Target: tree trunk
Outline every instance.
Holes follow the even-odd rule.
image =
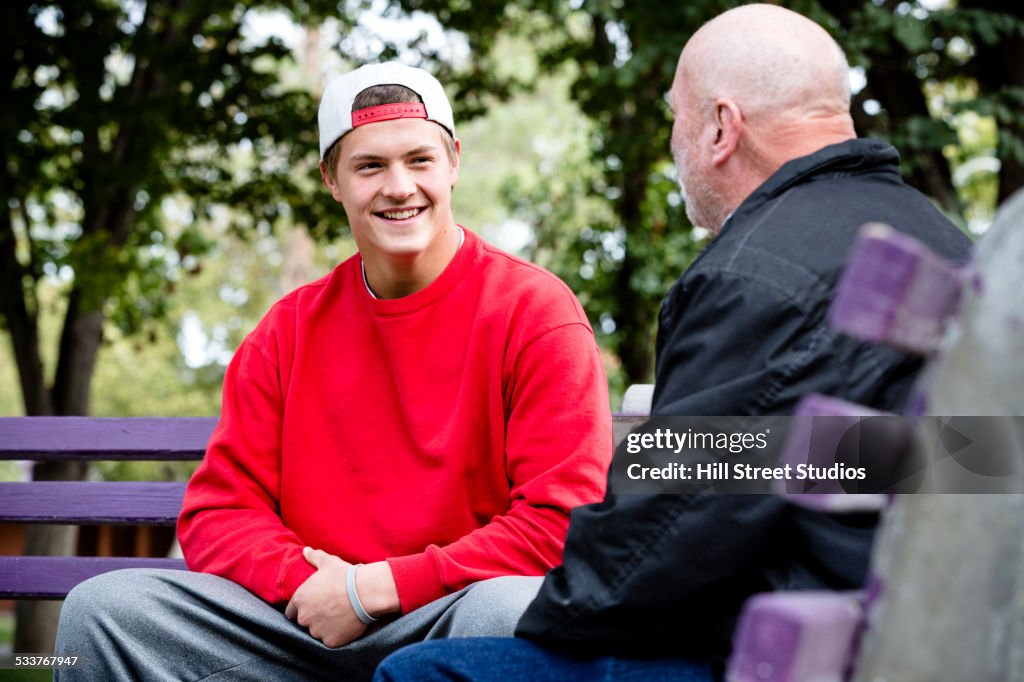
[[[82,310],[82,291],[76,286],[70,295],[59,347],[59,358],[53,388],[53,401],[58,415],[85,415],[89,413],[89,397],[94,368],[102,338],[103,313],[99,310]]]
[[[285,238],[284,253],[278,283],[278,297],[281,297],[316,278],[314,262],[315,250],[315,244],[304,227],[299,226],[292,229]]]
[[[899,40],[891,39],[873,42],[863,53],[870,59],[870,65],[866,72],[867,85],[854,99],[851,112],[858,135],[894,135],[906,130],[907,123],[914,119],[931,119],[922,83],[914,71],[914,57]],[[962,207],[952,183],[949,165],[940,148],[913,146],[904,143],[899,150],[905,161],[901,170],[907,182],[934,199],[945,212],[954,215],[963,215]],[[821,7],[836,17],[844,27],[856,27],[858,15],[864,11],[865,5],[861,0],[819,0]],[[877,100],[888,116],[888,126],[877,117],[870,116],[863,110],[863,103],[870,99]],[[895,11],[898,3],[893,0],[885,0],[882,11]]]
[[[16,606],[17,623],[14,641],[14,651],[28,653],[53,653],[58,620],[62,601],[50,600],[29,601],[21,599]],[[34,525],[27,529],[23,553],[27,555],[67,556],[76,554],[78,535],[78,526],[54,526]],[[34,480],[50,480],[74,478],[80,479],[84,476],[86,465],[80,462],[61,462],[37,465],[34,474]]]
[[[81,296],[76,289],[71,295],[60,345],[60,356],[52,399],[58,415],[88,415],[90,386],[96,359],[102,338],[103,315],[100,311],[79,312]],[[15,638],[15,651],[39,653],[53,652],[61,601],[22,601],[17,605],[17,624]],[[73,555],[77,552],[78,526],[32,525],[26,529],[24,555],[62,556]],[[33,480],[83,480],[88,469],[88,462],[47,462],[34,465]]]
[[[990,44],[980,40],[975,41],[976,76],[982,95],[990,95],[1015,89],[1024,94],[1024,37],[1019,26],[1017,31],[1001,36],[997,43]],[[998,195],[997,203],[1001,204],[1024,186],[1024,126],[1019,115],[1019,104],[1013,104],[1011,100],[1006,109],[1012,113],[1011,118],[997,117],[999,139],[998,152],[1000,163]],[[1002,0],[961,0],[960,6],[964,8],[974,8],[1009,14],[1019,22],[1024,22],[1024,7],[1018,2],[1006,2]]]
[[[625,253],[616,275],[614,288],[611,293],[612,310],[620,338],[614,349],[621,362],[627,385],[651,382],[653,375],[654,344],[651,333],[652,323],[657,317],[657,305],[646,296],[638,296],[632,280],[645,265],[631,245],[650,239],[649,228],[644,219],[644,208],[649,176],[654,162],[665,151],[634,143],[642,135],[654,140],[655,134],[650,128],[658,119],[651,111],[657,109],[662,89],[659,78],[639,78],[633,88],[621,92],[622,100],[609,121],[609,133],[599,155],[606,157],[615,154],[620,160],[622,168],[607,172],[608,184],[621,188],[621,195],[614,204],[619,224],[625,232]],[[591,19],[595,27],[593,52],[597,63],[610,63],[614,61],[617,49],[608,34],[607,23],[600,13],[591,12]],[[635,36],[630,36],[636,48]]]
[[[0,211],[0,314],[4,319],[11,338],[13,353],[16,363],[26,415],[48,415],[53,413],[52,403],[46,387],[41,356],[39,350],[38,325],[34,311],[30,311],[26,303],[23,268],[16,256],[16,242],[9,209]],[[0,197],[10,200],[10,195],[5,191],[0,191]]]

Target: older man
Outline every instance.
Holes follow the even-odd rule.
[[[848,66],[840,48],[821,27],[793,12],[771,5],[747,5],[722,14],[694,34],[681,53],[669,100],[675,119],[671,143],[691,220],[718,235],[669,292],[661,310],[653,414],[662,416],[787,414],[802,394],[818,391],[884,409],[899,409],[907,397],[920,362],[897,352],[862,344],[831,329],[825,318],[837,281],[860,225],[880,220],[914,236],[951,261],[964,261],[970,242],[919,193],[900,180],[897,151],[881,141],[856,138],[849,110]],[[610,489],[604,501],[573,512],[562,566],[552,570],[517,627],[518,640],[421,645],[386,660],[378,672],[382,679],[400,678],[415,669],[418,679],[458,676],[462,679],[713,679],[722,673],[740,605],[753,593],[776,589],[851,589],[863,584],[877,519],[872,515],[829,516],[797,507],[771,495],[617,495]]]

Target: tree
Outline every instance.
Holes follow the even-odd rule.
[[[970,110],[994,119],[998,127],[999,147],[998,202],[1002,202],[1024,184],[1024,127],[1016,113],[1024,102],[1024,9],[1019,4],[985,0],[961,0],[957,6],[928,11],[917,3],[888,0],[876,3],[853,0],[820,0],[818,5],[838,20],[837,37],[850,53],[852,63],[864,66],[868,85],[855,96],[853,111],[859,132],[891,139],[905,156],[904,172],[909,182],[934,198],[942,209],[958,217],[965,211],[963,196],[959,196],[945,152],[960,145],[953,115]],[[975,92],[975,97],[936,102],[929,86],[941,83],[955,83],[962,92]]]
[[[0,35],[7,47],[0,58],[4,105],[0,119],[0,321],[11,338],[26,415],[87,415],[90,386],[106,319],[130,335],[161,315],[181,273],[197,269],[206,246],[197,227],[217,204],[235,207],[235,230],[267,230],[280,215],[324,230],[330,223],[318,219],[327,203],[310,198],[315,166],[315,108],[310,94],[281,88],[276,66],[290,54],[279,41],[246,39],[241,27],[250,8],[273,3],[235,2],[93,0],[61,3],[5,2],[0,10]],[[44,279],[61,282],[59,306],[63,319],[52,382],[48,380],[39,328],[44,305],[38,289]],[[16,650],[47,651],[53,641],[36,618],[39,609],[21,605]],[[73,549],[74,534],[50,526],[30,530],[26,553],[65,553]],[[164,199],[178,197],[189,213],[189,225],[175,234],[163,228]],[[81,478],[85,468],[79,462],[37,465],[36,479]],[[293,172],[297,165],[309,169],[305,175]],[[308,2],[299,9],[316,14]]]
[[[970,61],[970,75],[977,82],[982,98],[963,106],[994,117],[998,127],[998,147],[997,154],[1000,164],[998,179],[998,203],[1002,203],[1024,185],[1024,121],[1019,114],[1024,106],[1024,7],[1020,3],[995,0],[960,0],[961,10],[955,15],[949,15],[943,23],[947,44],[958,31],[974,36],[975,58]]]
[[[491,53],[503,34],[521,35],[535,48],[541,73],[554,73],[569,66],[574,72],[572,95],[595,126],[590,142],[589,168],[574,159],[550,175],[561,179],[529,191],[510,186],[509,201],[538,233],[537,255],[580,292],[592,320],[599,321],[603,341],[621,359],[626,384],[651,379],[652,328],[661,296],[702,246],[702,235],[692,230],[681,207],[668,152],[669,117],[661,97],[669,88],[681,45],[704,21],[741,2],[720,0],[668,4],[552,0],[452,2],[448,0],[394,0],[389,4],[398,11],[428,13],[467,36],[474,59],[445,77],[457,85],[456,105],[466,116],[531,85],[530,79],[516,79]],[[953,219],[962,223],[967,210],[990,218],[995,204],[975,206],[980,195],[954,183],[954,170],[987,151],[966,147],[959,115],[968,110],[997,125],[999,178],[988,176],[984,183],[997,183],[1000,201],[1024,184],[1024,129],[1016,113],[1024,102],[1024,11],[1018,4],[993,0],[961,0],[958,7],[897,0],[798,0],[779,3],[813,18],[830,30],[847,52],[852,65],[863,69],[867,84],[854,97],[853,113],[858,132],[891,140],[902,153],[906,180],[926,193]],[[594,212],[583,204],[604,201],[611,213],[583,225],[577,211],[592,219]],[[423,49],[425,60],[444,64],[443,55]],[[935,91],[947,85],[955,96],[941,97]]]

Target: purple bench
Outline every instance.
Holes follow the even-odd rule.
[[[217,418],[127,418],[27,417],[23,418],[0,418],[0,459],[46,461],[90,460],[187,461],[201,459]],[[185,484],[174,482],[32,482],[0,482],[0,522],[12,523],[174,525],[181,507]],[[103,572],[132,567],[186,568],[180,559],[120,557],[50,557],[0,556],[0,598],[62,598],[78,583]]]
[[[828,317],[833,327],[864,340],[888,345],[927,357],[940,347],[950,325],[958,313],[962,291],[970,270],[946,263],[919,242],[882,224],[865,225],[842,277]],[[727,682],[844,682],[852,677],[863,658],[859,642],[869,627],[870,615],[885,587],[873,565],[865,592],[858,593],[818,592],[780,592],[756,595],[746,602],[734,639],[734,649],[726,676]],[[797,406],[797,416],[836,416],[831,433],[828,422],[819,423],[820,432],[812,432],[810,421],[796,423],[784,450],[783,460],[794,464],[819,458],[828,462],[835,454],[838,439],[845,427],[861,417],[879,415],[873,410],[824,396],[810,394]],[[820,494],[788,495],[791,502],[827,512],[861,511],[884,508],[893,501],[889,495],[848,495],[831,491]]]
[[[838,286],[836,296],[830,309],[829,318],[833,326],[861,339],[885,344],[923,355],[934,352],[938,347],[948,324],[957,314],[964,277],[964,270],[944,261],[915,239],[882,224],[875,223],[863,226]]]
[[[844,682],[854,655],[863,617],[862,595],[858,593],[807,591],[766,593],[755,595],[746,602],[734,638],[734,652],[729,662],[728,682]]]
[[[217,418],[95,418],[73,417],[0,417],[0,459],[46,461],[88,460],[185,461],[201,460]],[[174,525],[181,508],[185,484],[176,482],[32,482],[0,483],[0,522],[12,523]],[[186,568],[181,559],[121,557],[48,557],[0,556],[0,598],[43,599],[63,598],[77,583],[110,570],[134,567]],[[616,442],[645,420],[643,415],[615,416],[613,423]]]

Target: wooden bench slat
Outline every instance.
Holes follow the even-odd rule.
[[[183,461],[202,459],[217,417],[156,418],[18,417],[0,419],[0,460],[34,460],[39,461],[94,460]],[[28,523],[121,524],[174,525],[181,510],[185,483],[41,481],[17,483],[0,483],[0,522]],[[61,599],[77,584],[96,575],[123,568],[166,568],[186,570],[181,559],[115,557],[46,557],[0,556],[0,598],[29,599]],[[617,442],[646,419],[639,416],[616,415],[613,423]]]
[[[141,418],[30,417],[0,417],[0,459],[50,460],[158,460],[165,461],[201,459],[210,436],[217,422],[215,417]]]
[[[11,522],[50,523],[105,523],[163,525],[174,525],[181,508],[186,483],[176,482],[116,482],[56,482],[0,483],[0,520]]]
[[[180,559],[112,557],[44,557],[0,556],[0,598],[13,599],[29,598],[48,599],[62,599],[71,589],[84,580],[109,571],[125,568],[158,568],[187,570],[184,561]]]
[[[185,461],[201,459],[217,421],[215,417],[141,418],[35,417],[0,417],[0,459],[51,461],[56,460],[106,460]],[[617,442],[633,428],[645,421],[647,417],[630,415],[615,415],[613,423]]]

